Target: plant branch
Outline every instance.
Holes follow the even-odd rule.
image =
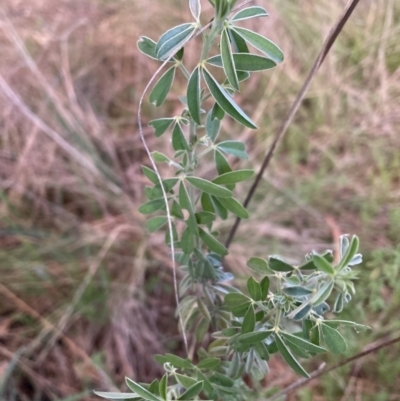
[[[264,401],[273,401],[298,389],[307,385],[310,381],[320,377],[328,373],[366,356],[377,352],[382,349],[386,348],[400,342],[400,335],[390,340],[377,340],[374,345],[369,344],[365,350],[351,357],[347,358],[340,362],[328,368],[319,369],[312,373],[308,379],[301,379],[285,388]]]
[[[251,200],[261,180],[264,173],[268,167],[279,143],[285,135],[295,116],[309,88],[312,81],[344,26],[359,2],[359,0],[353,0],[346,8],[336,24],[331,30],[323,45],[321,50],[302,87],[279,130],[276,134],[273,142],[265,157],[261,167],[243,205],[247,207]],[[241,221],[241,218],[237,218],[233,226],[224,245],[228,248],[235,236]]]

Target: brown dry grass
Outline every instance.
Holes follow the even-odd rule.
[[[151,355],[180,347],[180,338],[176,330],[169,260],[161,236],[148,236],[143,228],[144,218],[137,213],[145,183],[139,164],[147,162],[136,129],[136,110],[138,99],[156,64],[146,60],[136,50],[135,42],[141,33],[157,38],[164,28],[189,18],[185,0],[177,1],[166,14],[160,3],[122,0],[113,2],[94,0],[29,1],[7,0],[0,8],[0,181],[1,195],[0,212],[1,281],[0,327],[0,375],[7,379],[4,387],[8,397],[18,393],[17,400],[56,400],[93,388],[112,389],[126,375],[143,381],[161,373]],[[286,257],[296,257],[315,248],[330,247],[338,232],[359,232],[366,247],[391,245],[400,236],[388,234],[394,227],[387,214],[400,201],[399,114],[400,85],[399,44],[392,37],[400,32],[398,3],[381,1],[363,1],[316,80],[252,207],[255,219],[242,224],[237,242],[232,246],[231,269],[242,275],[248,255],[283,251]],[[255,28],[278,42],[287,55],[283,67],[268,75],[253,78],[239,100],[262,128],[258,133],[242,131],[228,120],[223,131],[246,141],[257,165],[301,84],[325,35],[346,2],[271,2],[269,23]],[[144,112],[145,121],[180,108],[173,95],[161,111],[146,105]],[[167,142],[153,140],[151,130],[144,132],[151,148],[167,148]],[[184,56],[195,63],[196,44]],[[230,227],[231,221],[219,224],[223,233]],[[93,399],[86,392],[79,399]]]

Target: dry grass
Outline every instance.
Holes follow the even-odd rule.
[[[27,1],[9,0],[0,7],[0,195],[0,260],[2,277],[0,315],[0,389],[8,400],[59,400],[81,393],[76,399],[92,399],[86,389],[97,388],[110,389],[126,375],[143,381],[160,373],[159,367],[152,362],[152,354],[180,348],[180,339],[172,319],[174,308],[168,255],[161,236],[148,236],[143,228],[144,220],[137,211],[145,181],[140,172],[140,164],[147,163],[136,129],[136,108],[140,94],[156,65],[146,60],[136,50],[135,42],[141,33],[157,38],[164,28],[189,18],[185,1],[179,0],[166,14],[160,3],[122,0],[111,2],[104,0],[33,0]],[[338,233],[359,232],[366,251],[393,246],[400,238],[400,226],[390,216],[397,211],[400,198],[399,108],[400,86],[399,4],[394,0],[362,1],[317,77],[251,208],[256,218],[242,224],[229,261],[232,270],[242,275],[248,255],[280,252],[293,259],[315,248],[333,247]],[[282,2],[277,0],[266,3],[271,15],[267,24],[255,27],[277,41],[287,54],[284,66],[272,73],[253,77],[239,100],[262,128],[258,132],[242,131],[230,121],[225,122],[224,133],[247,141],[256,168],[302,83],[330,26],[341,12],[345,2]],[[172,95],[162,111],[145,106],[144,120],[179,110],[179,103]],[[151,148],[166,148],[167,142],[153,139],[151,130],[144,132]],[[190,64],[195,64],[196,43],[185,55]],[[231,220],[219,224],[223,234],[230,226]],[[392,303],[392,291],[384,295]]]

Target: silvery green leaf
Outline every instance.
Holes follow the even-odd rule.
[[[321,323],[319,327],[321,331],[322,337],[328,349],[335,354],[339,354],[344,353],[347,349],[347,344],[345,340],[341,334],[336,330],[332,328],[325,324]]]
[[[140,51],[144,54],[153,59],[158,60],[156,52],[156,42],[155,42],[151,39],[145,36],[141,36],[138,41],[137,45]]]
[[[342,293],[339,293],[336,298],[334,305],[333,310],[335,313],[339,313],[342,312],[344,305],[344,297]]]
[[[107,392],[102,392],[94,391],[94,393],[98,396],[106,399],[115,400],[126,400],[131,399],[140,400],[143,398],[142,397],[135,393],[127,393]]]
[[[292,287],[287,287],[283,289],[283,292],[288,295],[294,297],[303,297],[311,294],[312,292],[313,291],[309,289],[304,287],[298,286],[294,286]]]
[[[335,270],[331,264],[323,257],[317,254],[314,254],[313,257],[313,261],[318,270],[330,275],[334,275],[335,274]]]
[[[243,159],[248,159],[248,156],[245,149],[245,145],[243,142],[239,141],[227,140],[229,141],[224,141],[217,144],[217,148],[223,152],[237,157]]]
[[[271,270],[268,268],[268,264],[267,261],[261,258],[256,257],[252,257],[252,258],[248,260],[247,265],[249,268],[258,273],[265,274],[271,274]]]
[[[247,282],[247,285],[248,291],[253,300],[258,301],[260,301],[262,296],[261,290],[260,283],[256,281],[253,277],[250,277]]]
[[[324,324],[329,326],[333,328],[337,328],[339,326],[346,326],[354,328],[357,332],[364,331],[370,329],[370,327],[368,326],[359,324],[351,321],[341,320],[328,320],[323,322]]]
[[[247,219],[249,217],[249,213],[248,212],[240,202],[235,199],[236,198],[230,197],[232,198],[220,198],[218,199],[222,206],[232,213],[238,217],[243,219]]]
[[[304,377],[308,378],[310,377],[303,367],[300,364],[294,356],[279,334],[275,332],[275,339],[278,350],[281,355],[286,362],[295,372]]]
[[[317,293],[310,299],[310,303],[315,306],[321,304],[327,300],[331,293],[333,289],[334,285],[334,281],[328,281],[318,289]]]
[[[190,77],[187,88],[187,103],[190,114],[194,121],[199,125],[201,125],[200,108],[201,102],[200,71],[200,67],[196,67],[193,71]]]
[[[231,19],[232,23],[234,21],[244,20],[256,17],[263,17],[268,16],[268,14],[264,8],[258,6],[254,6],[252,7],[244,8],[234,15]]]
[[[162,355],[155,355],[154,359],[158,362],[162,364],[166,363],[170,363],[172,365],[177,368],[184,369],[190,369],[194,368],[194,365],[188,359],[184,359],[176,355],[167,353],[168,354]]]
[[[174,118],[160,118],[162,119],[158,119],[150,121],[149,124],[151,126],[155,129],[155,133],[156,137],[159,137],[165,133],[166,131],[171,125],[175,120]]]
[[[211,357],[208,358],[204,359],[197,364],[197,368],[199,369],[216,370],[221,363],[221,362],[220,358]]]
[[[201,239],[204,243],[210,250],[211,251],[218,253],[220,255],[224,256],[228,254],[228,251],[223,244],[222,244],[213,236],[205,231],[201,228],[199,228],[200,237]]]
[[[172,134],[172,145],[174,150],[177,151],[182,150],[187,151],[189,150],[189,146],[184,135],[181,127],[180,124],[175,124]]]
[[[236,53],[249,53],[249,50],[245,40],[238,34],[232,29],[229,29],[229,36],[233,47]]]
[[[181,384],[184,388],[188,388],[192,386],[197,383],[197,380],[196,380],[191,377],[180,374],[175,372],[174,374],[179,384]]]
[[[250,305],[245,314],[242,325],[241,333],[243,334],[253,332],[255,327],[255,316],[254,309],[252,305]]]
[[[357,253],[359,248],[359,238],[356,236],[354,234],[345,252],[342,256],[337,268],[339,271],[348,266],[349,264]]]
[[[235,184],[246,180],[253,176],[254,172],[253,170],[246,169],[244,170],[239,170],[228,172],[219,176],[213,180],[214,183],[220,185]]]
[[[220,129],[220,120],[216,118],[212,120],[212,113],[211,111],[207,114],[206,121],[206,132],[209,139],[213,142],[215,141],[219,133]]]
[[[189,6],[192,14],[196,21],[198,21],[201,13],[201,5],[200,0],[189,0]]]
[[[156,47],[156,51],[157,57],[161,60],[165,60],[171,57],[176,53],[184,46],[186,42],[190,40],[196,29],[196,25],[191,23],[186,23],[170,29],[161,36],[158,42]]]
[[[272,330],[263,330],[261,331],[255,331],[242,334],[241,334],[235,339],[238,341],[243,343],[244,344],[255,344],[260,342],[263,341],[269,337],[270,337],[273,332]]]
[[[288,342],[295,344],[298,347],[308,352],[313,353],[325,353],[327,350],[322,347],[316,345],[298,336],[290,334],[291,333],[282,332],[281,334],[285,341]]]
[[[279,47],[274,43],[268,39],[259,34],[244,28],[235,27],[234,30],[237,33],[245,40],[253,46],[262,52],[268,57],[272,60],[278,63],[282,62],[284,58],[283,53]]]
[[[154,104],[158,107],[164,102],[169,92],[173,82],[175,74],[175,65],[165,72],[156,84],[150,94],[150,102]]]
[[[222,65],[229,82],[235,90],[239,90],[239,83],[236,71],[234,60],[232,54],[229,37],[228,36],[227,29],[224,29],[221,34],[220,46]]]
[[[153,394],[143,387],[137,383],[130,379],[126,377],[125,381],[128,387],[133,391],[146,400],[151,401],[160,401],[161,399]]]
[[[227,92],[215,79],[206,69],[203,69],[203,75],[206,82],[207,86],[215,100],[222,109],[233,118],[240,123],[245,126],[254,129],[258,128],[253,122],[244,112],[233,100],[232,98]]]
[[[229,198],[232,196],[232,192],[221,186],[213,183],[204,179],[197,177],[187,176],[186,179],[191,185],[205,193],[215,196],[219,198]]]
[[[166,162],[168,163],[172,161],[167,157],[167,156],[160,152],[156,151],[155,151],[151,153],[152,157],[153,158],[155,162],[159,162],[161,163]]]
[[[235,67],[237,71],[246,72],[254,72],[269,69],[276,67],[276,63],[272,60],[268,58],[258,55],[247,53],[233,53],[232,56]],[[223,67],[222,58],[219,54],[208,59],[206,63],[219,67]]]
[[[349,246],[350,242],[347,235],[341,235],[339,239],[340,245],[340,257],[342,257],[346,252]]]
[[[354,266],[362,263],[363,260],[362,255],[363,254],[358,253],[360,254],[356,254],[353,258],[348,264],[350,266]]]
[[[229,163],[225,157],[220,151],[216,149],[214,153],[214,158],[218,174],[224,174],[233,170],[231,168],[229,164]]]

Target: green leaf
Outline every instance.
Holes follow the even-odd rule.
[[[245,146],[243,142],[239,141],[227,140],[229,141],[224,141],[217,144],[217,149],[221,150],[223,152],[237,157],[243,159],[248,159],[248,156],[245,150]]]
[[[190,77],[187,88],[187,103],[190,114],[194,121],[199,125],[201,125],[201,115],[200,111],[201,101],[201,97],[200,74],[200,68],[198,67],[193,70],[193,71]]]
[[[169,92],[173,82],[175,74],[175,66],[173,66],[164,73],[154,87],[150,95],[150,102],[154,104],[158,107],[164,102]]]
[[[353,236],[351,240],[350,244],[347,248],[347,249],[340,262],[339,261],[338,269],[339,271],[343,269],[344,267],[348,266],[351,261],[356,254],[357,254],[359,247],[359,239],[357,236]]]
[[[234,307],[240,305],[251,302],[250,298],[243,294],[239,293],[229,293],[225,296],[224,301],[225,299],[225,304],[230,307]]]
[[[359,324],[351,321],[339,320],[330,320],[328,321],[324,321],[323,325],[324,324],[327,325],[333,328],[337,328],[337,327],[342,325],[345,326],[349,326],[353,328],[358,332],[360,331],[364,331],[370,329],[370,327],[368,326]]]
[[[145,166],[142,166],[142,170],[144,174],[153,184],[157,184],[159,181],[157,175],[154,171],[149,168]]]
[[[158,198],[160,199],[155,199],[141,205],[138,209],[139,212],[143,214],[150,214],[165,208],[165,202],[164,198]]]
[[[197,177],[192,177],[187,176],[186,179],[191,185],[200,190],[210,195],[213,195],[219,198],[229,198],[232,196],[232,192],[227,189],[223,187],[201,178]]]
[[[253,170],[237,170],[235,171],[229,172],[221,175],[213,180],[212,182],[219,185],[235,184],[246,180],[253,176],[254,172]]]
[[[146,389],[137,383],[130,379],[126,377],[125,380],[128,387],[133,391],[146,400],[151,401],[160,401],[160,398],[154,395]]]
[[[198,363],[197,368],[200,369],[214,370],[218,368],[221,362],[220,358],[212,357],[211,357],[203,360]]]
[[[284,58],[283,54],[280,48],[274,43],[268,39],[259,34],[244,28],[235,27],[234,30],[237,33],[245,40],[253,46],[262,52],[268,57],[272,60],[278,63],[282,62]]]
[[[159,216],[151,219],[146,222],[146,226],[150,233],[156,232],[164,226],[168,220],[167,216]]]
[[[244,39],[232,29],[229,29],[229,34],[231,42],[234,48],[235,52],[240,53],[249,53],[249,50],[247,45]]]
[[[192,14],[194,18],[198,21],[201,13],[201,5],[200,0],[189,0],[189,6]]]
[[[220,129],[220,120],[216,118],[212,120],[212,113],[211,111],[207,114],[206,121],[206,132],[209,139],[213,142],[215,141],[219,133]]]
[[[249,293],[251,297],[254,301],[260,301],[262,297],[261,288],[259,283],[252,277],[250,277],[247,282],[247,286]]]
[[[223,110],[233,118],[243,125],[252,129],[256,129],[257,127],[252,121],[239,107],[233,100],[231,96],[225,90],[206,69],[203,69],[203,75],[206,82],[208,88],[210,92],[216,101]]]
[[[179,187],[179,199],[180,207],[192,213],[193,209],[193,207],[188,193],[184,183],[182,180]]]
[[[319,305],[327,300],[330,295],[332,291],[334,286],[334,282],[330,281],[326,283],[321,287],[320,287],[315,295],[314,294],[312,298],[310,301],[311,304],[315,306]]]
[[[168,363],[172,365],[177,368],[184,369],[190,369],[194,367],[192,363],[187,359],[184,359],[178,356],[171,354],[168,353],[164,355],[155,355],[155,360],[161,364]]]
[[[171,160],[165,155],[163,153],[156,151],[155,151],[151,153],[152,157],[156,163],[157,162],[163,163],[165,162],[170,163]]]
[[[311,294],[312,292],[313,291],[309,289],[304,287],[298,286],[294,286],[292,287],[287,287],[283,289],[283,292],[288,295],[294,297],[303,297]]]
[[[255,344],[259,342],[263,341],[270,336],[273,332],[272,330],[263,330],[265,331],[261,331],[251,332],[239,335],[236,339],[240,342],[244,344]]]
[[[153,59],[158,60],[156,52],[156,42],[155,42],[151,39],[145,36],[141,36],[138,41],[137,45],[140,51],[144,54]]]
[[[173,201],[170,209],[171,215],[180,219],[183,219],[184,217],[182,210],[179,204],[175,201]]]
[[[213,206],[215,210],[217,215],[222,219],[224,220],[227,219],[228,213],[227,209],[224,207],[220,201],[221,198],[217,199],[216,197],[212,196],[210,198]]]
[[[242,325],[241,333],[243,334],[253,332],[255,328],[255,316],[254,309],[252,305],[250,305],[244,317]]]
[[[276,63],[270,59],[265,57],[253,54],[247,53],[234,53],[232,55],[236,70],[239,71],[246,72],[244,71],[253,72],[260,71],[270,69],[276,67]],[[208,59],[207,62],[212,65],[219,67],[223,67],[221,55],[217,55]]]
[[[200,236],[201,239],[204,243],[211,251],[223,256],[227,255],[228,251],[223,244],[220,243],[216,238],[205,231],[201,228],[199,228]]]
[[[261,292],[261,299],[264,300],[265,300],[268,294],[270,282],[269,278],[266,276],[261,280],[260,284]]]
[[[204,382],[202,381],[195,384],[186,390],[186,392],[182,394],[179,398],[179,400],[189,400],[193,399],[202,391],[204,384]]]
[[[186,227],[182,234],[180,244],[181,244],[181,248],[186,254],[190,254],[193,252],[195,245],[195,238],[192,230],[188,227]]]
[[[215,213],[207,212],[199,212],[195,214],[196,220],[198,224],[207,224],[212,223],[215,219],[216,218]]]
[[[170,29],[161,36],[158,42],[156,47],[156,51],[157,57],[161,60],[165,60],[169,58],[177,52],[192,36],[196,29],[196,25],[191,23],[185,23]]]
[[[192,378],[175,372],[174,374],[178,382],[186,389],[192,386],[197,383],[197,380],[196,380]]]
[[[249,268],[258,273],[263,274],[270,274],[271,272],[272,271],[268,268],[268,264],[267,261],[261,258],[255,257],[253,257],[248,260],[247,265]]]
[[[268,263],[269,268],[273,270],[273,271],[282,272],[289,272],[293,271],[294,267],[289,264],[279,259],[274,257],[270,257]]]
[[[141,397],[135,393],[125,393],[107,392],[103,392],[93,391],[95,392],[93,393],[102,398],[113,400],[125,400],[129,399],[142,400],[142,397]]]
[[[175,151],[182,150],[188,151],[189,150],[189,146],[184,135],[181,127],[180,124],[175,124],[172,135],[172,144],[173,148]]]
[[[217,172],[221,175],[232,171],[231,167],[230,167],[229,163],[225,157],[220,151],[216,149],[214,153],[214,158],[216,166]]]
[[[293,343],[293,344],[301,349],[311,353],[325,353],[327,350],[323,348],[313,344],[310,342],[302,338],[288,333],[282,332],[281,333],[281,334],[285,341],[288,342]]]
[[[166,131],[175,120],[174,118],[160,118],[162,119],[158,119],[150,121],[149,124],[151,126],[155,129],[155,133],[156,137],[159,137],[165,133]]]
[[[221,56],[223,67],[228,80],[234,89],[239,90],[239,83],[233,58],[229,39],[227,29],[224,29],[221,34],[220,46]]]
[[[313,261],[318,270],[328,274],[330,275],[334,275],[335,273],[335,271],[332,265],[323,257],[317,254],[314,254],[313,257]]]
[[[221,121],[224,117],[225,115],[225,111],[217,104],[219,103],[214,103],[213,107],[211,111],[211,119],[213,120],[217,119]]]
[[[203,192],[201,196],[201,203],[202,207],[205,212],[214,213],[215,213],[215,210],[213,204],[209,195]]]
[[[231,21],[235,21],[244,20],[256,17],[261,17],[268,16],[268,14],[264,8],[258,6],[254,6],[252,7],[244,8],[234,15],[231,19]]]
[[[275,333],[275,337],[276,343],[278,350],[286,362],[295,372],[304,377],[308,378],[310,377],[303,367],[300,364],[293,355],[278,333]]]
[[[339,354],[344,353],[347,349],[347,344],[345,340],[341,334],[336,330],[332,328],[325,324],[320,324],[321,333],[324,341],[328,349],[335,354]]]
[[[270,357],[266,344],[262,342],[259,342],[255,344],[254,347],[256,351],[259,355],[262,360],[268,361]]]
[[[159,393],[163,400],[167,401],[167,390],[168,380],[168,376],[169,375],[165,374],[160,381],[159,386]]]
[[[238,217],[244,219],[248,219],[249,215],[248,211],[242,206],[240,202],[239,202],[234,198],[220,198],[218,199],[222,206],[231,212]]]

